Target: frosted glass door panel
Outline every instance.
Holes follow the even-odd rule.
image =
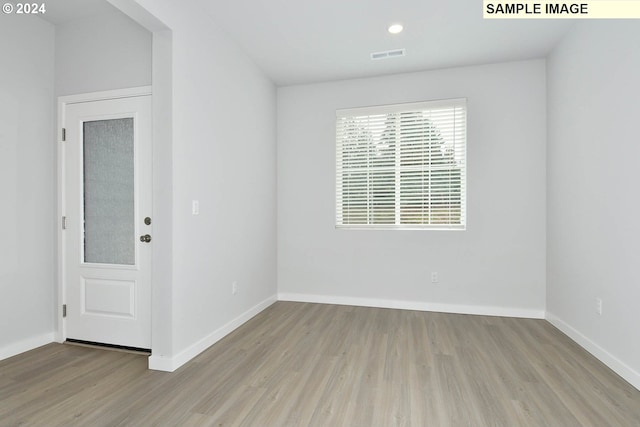
[[[134,127],[133,118],[115,119],[83,122],[84,200],[84,261],[88,263],[135,265],[135,221],[134,184]]]

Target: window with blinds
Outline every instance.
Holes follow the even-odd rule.
[[[466,99],[449,100],[338,110],[336,122],[336,227],[343,228],[424,229],[465,229],[466,181]]]

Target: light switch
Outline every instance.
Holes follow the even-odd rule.
[[[192,214],[195,215],[199,215],[199,201],[197,200],[192,200]]]

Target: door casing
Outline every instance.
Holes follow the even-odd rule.
[[[57,297],[54,310],[56,322],[55,335],[55,341],[61,343],[65,341],[67,337],[63,313],[63,306],[66,300],[66,293],[65,280],[66,276],[65,265],[66,260],[65,247],[66,242],[62,224],[65,208],[65,150],[63,138],[63,131],[65,120],[65,109],[68,104],[143,96],[148,96],[152,94],[152,86],[138,87],[65,96],[58,97],[56,144],[57,154],[57,216],[56,220],[57,238]],[[153,304],[153,298],[150,303]]]

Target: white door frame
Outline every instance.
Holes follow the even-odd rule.
[[[96,92],[58,97],[56,146],[57,152],[57,217],[55,222],[57,231],[57,305],[54,310],[56,321],[55,341],[61,343],[66,340],[66,324],[63,317],[63,306],[66,302],[66,290],[64,285],[66,276],[65,265],[65,235],[62,228],[62,219],[65,214],[65,180],[64,176],[65,164],[65,146],[62,139],[66,106],[70,104],[95,101],[126,98],[152,95],[152,86],[130,88]]]

